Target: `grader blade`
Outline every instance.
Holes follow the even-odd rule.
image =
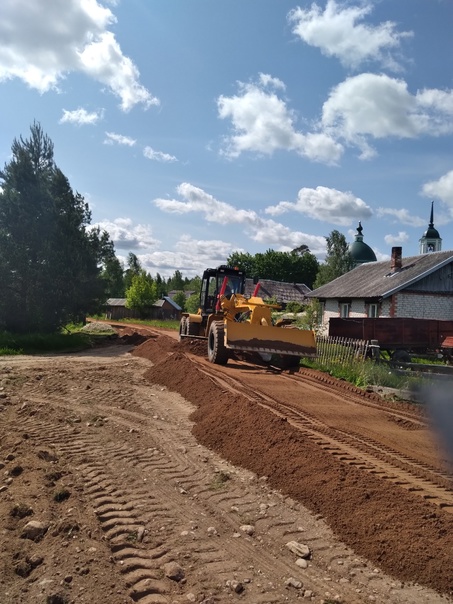
[[[239,322],[228,321],[226,325],[225,334],[225,345],[229,348],[235,350],[304,357],[315,357],[317,353],[316,348],[316,340],[313,332],[308,330],[302,330],[295,328],[289,328]]]

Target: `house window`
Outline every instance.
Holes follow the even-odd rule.
[[[378,304],[374,303],[370,303],[368,307],[368,317],[371,318],[378,318]]]
[[[349,316],[350,308],[350,304],[348,303],[341,303],[340,308],[340,317],[343,318],[348,318]]]

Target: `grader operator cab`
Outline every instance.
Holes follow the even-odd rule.
[[[254,352],[258,353],[267,361],[274,355],[281,355],[294,364],[298,364],[301,357],[316,357],[316,344],[314,331],[297,329],[286,321],[278,321],[274,324],[272,317],[272,311],[281,309],[279,305],[267,304],[257,294],[257,288],[251,297],[245,298],[245,273],[239,269],[220,265],[217,269],[206,269],[203,275],[200,294],[200,306],[197,314],[183,313],[181,318],[179,334],[181,339],[186,337],[207,339],[208,359],[213,363],[226,365],[231,351]]]

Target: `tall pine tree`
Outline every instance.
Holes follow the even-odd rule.
[[[67,178],[55,164],[53,143],[37,122],[31,125],[30,139],[15,139],[12,146],[12,158],[0,173],[0,262],[3,294],[0,299],[0,328],[15,332],[52,332],[71,320],[80,320],[87,313],[96,310],[104,299],[104,284],[100,276],[101,262],[114,255],[113,244],[106,233],[90,228],[91,214],[82,196],[72,190]]]

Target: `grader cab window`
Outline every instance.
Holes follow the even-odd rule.
[[[225,293],[226,296],[234,294],[243,293],[241,290],[242,284],[242,280],[238,277],[229,277],[228,280],[227,289],[229,292],[229,294]]]
[[[200,306],[204,315],[209,314],[220,308],[217,308],[219,301],[219,296],[222,295],[230,299],[232,294],[242,294],[244,289],[244,278],[242,273],[238,274],[227,274],[223,271],[210,271],[204,273],[200,295]]]
[[[201,308],[205,307],[207,311],[212,312],[215,307],[217,294],[217,280],[215,275],[211,275],[203,281],[202,285],[201,296]]]

